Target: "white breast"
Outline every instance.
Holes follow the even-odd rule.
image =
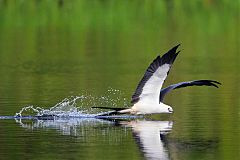
[[[166,111],[166,109],[167,105],[162,103],[158,104],[154,103],[153,104],[149,103],[145,104],[147,103],[142,103],[141,102],[134,104],[134,106],[132,107],[132,111],[133,110],[138,114],[146,114],[161,113],[165,113]]]

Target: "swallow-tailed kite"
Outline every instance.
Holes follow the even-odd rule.
[[[93,108],[111,109],[115,110],[111,112],[107,112],[98,115],[103,116],[101,115],[123,114],[127,113],[134,114],[142,114],[165,113],[172,113],[173,111],[172,107],[163,103],[163,99],[167,93],[175,89],[191,86],[209,86],[218,87],[219,82],[212,80],[197,80],[177,83],[169,86],[163,89],[161,89],[164,82],[169,72],[172,65],[180,51],[177,51],[178,45],[171,49],[161,57],[159,56],[156,57],[147,69],[143,77],[139,83],[132,97],[131,103],[134,105],[130,108],[121,108],[99,107],[95,107]]]

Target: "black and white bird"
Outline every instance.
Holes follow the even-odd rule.
[[[175,89],[191,86],[212,86],[218,88],[219,82],[212,80],[197,80],[177,83],[169,86],[163,89],[161,89],[164,82],[170,70],[173,63],[178,55],[180,51],[177,51],[178,45],[171,49],[161,57],[157,56],[149,66],[146,71],[143,77],[139,83],[132,97],[131,103],[134,105],[130,108],[120,108],[98,107],[94,107],[96,108],[109,109],[113,109],[114,111],[106,113],[106,114],[110,115],[115,114],[123,114],[127,113],[134,114],[143,114],[164,113],[172,113],[173,111],[172,107],[163,103],[163,100],[166,94]],[[105,115],[105,113],[99,115]]]

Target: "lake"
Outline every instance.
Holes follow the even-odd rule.
[[[173,107],[174,113],[170,115],[159,114],[140,117],[131,117],[119,119],[69,118],[50,120],[24,119],[12,119],[4,118],[0,119],[0,160],[17,159],[102,159],[106,160],[129,159],[133,160],[144,159],[184,160],[221,159],[240,159],[240,78],[239,74],[240,64],[240,5],[239,1],[214,0],[188,1],[175,0],[143,1],[136,0],[128,1],[94,0],[70,1],[64,0],[48,1],[50,0],[14,1],[0,0],[0,116],[13,116],[26,107],[31,108],[23,111],[22,115],[34,115],[38,113],[32,109],[47,110],[53,107],[59,111],[71,112],[76,110],[84,114],[95,114],[103,111],[98,109],[90,109],[95,106],[110,107],[130,107],[131,96],[135,90],[147,67],[158,54],[162,55],[174,46],[180,43],[180,52],[165,82],[164,87],[174,83],[191,80],[204,79],[217,80],[223,84],[218,88],[210,87],[191,87],[175,90],[166,96],[164,102]]]

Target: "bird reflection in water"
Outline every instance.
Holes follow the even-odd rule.
[[[165,146],[164,139],[166,135],[170,132],[172,128],[173,122],[169,121],[153,121],[141,120],[137,120],[135,121],[125,122],[121,122],[121,124],[131,127],[133,132],[134,137],[140,149],[144,155],[147,159],[158,159],[165,160],[169,159],[169,153],[166,147]]]
[[[95,129],[104,127],[115,126],[125,127],[130,127],[137,144],[141,152],[146,159],[160,159],[165,160],[169,159],[169,152],[166,146],[165,141],[166,136],[171,130],[174,122],[168,121],[162,121],[140,120],[133,120],[129,121],[123,120],[113,120],[85,118],[79,118],[81,119],[73,118],[66,119],[44,120],[33,120],[24,122],[20,119],[15,121],[20,124],[22,128],[27,128],[32,130],[37,129],[55,129],[63,135],[76,136],[78,137],[89,136],[88,132],[84,135],[85,131],[89,131],[89,128],[93,128]]]

